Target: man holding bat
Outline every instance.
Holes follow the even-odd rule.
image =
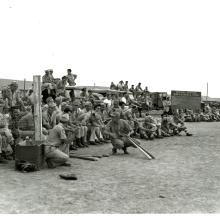
[[[115,154],[117,153],[117,149],[120,149],[124,151],[124,154],[129,154],[126,147],[133,146],[133,143],[130,142],[129,137],[133,132],[132,128],[131,127],[127,122],[126,120],[120,119],[120,113],[118,112],[113,112],[111,121],[106,125],[105,131],[104,133],[110,136],[111,142],[113,146],[112,153]]]

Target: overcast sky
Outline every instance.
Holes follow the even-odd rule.
[[[220,1],[168,0],[157,0],[145,1],[135,0],[131,1],[127,0],[80,0],[76,1],[72,0],[0,0],[0,78],[32,80],[34,74],[44,75],[44,70],[50,68],[54,69],[54,77],[60,77],[65,74],[67,68],[71,68],[73,72],[78,74],[77,85],[99,85],[108,86],[113,80],[116,84],[120,80],[128,80],[130,85],[142,82],[143,87],[148,86],[150,91],[162,91],[181,90],[200,91],[206,96],[206,83],[209,82],[209,97],[220,97],[219,77],[220,69]]]

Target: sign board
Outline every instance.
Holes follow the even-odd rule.
[[[171,104],[172,110],[177,109],[191,109],[195,111],[197,111],[201,109],[201,92],[185,91],[171,91]]]

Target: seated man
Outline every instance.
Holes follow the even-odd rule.
[[[101,116],[101,107],[102,106],[98,105],[94,107],[94,111],[90,116],[89,121],[91,130],[91,134],[89,140],[90,140],[90,144],[94,144],[93,145],[97,143],[98,144],[104,142],[106,142],[103,137],[103,130],[105,126]]]
[[[115,82],[111,82],[110,89],[115,90],[117,90],[117,86],[113,83]]]
[[[186,122],[193,122],[194,120],[193,111],[189,109],[186,109],[186,114],[185,112],[184,118]]]
[[[146,116],[144,121],[142,125],[139,126],[140,136],[141,138],[153,140],[155,138],[157,130],[157,126],[155,122],[154,121],[151,116]]]
[[[163,137],[169,137],[173,135],[173,134],[169,126],[169,116],[166,114],[162,114],[161,117],[161,133]]]
[[[140,124],[140,122],[138,122],[138,120],[133,116],[132,115],[132,111],[130,110],[131,111],[127,111],[124,116],[126,118],[124,118],[128,123],[131,127],[134,132],[131,134],[131,137],[133,137],[137,135]]]
[[[20,119],[18,123],[19,137],[21,137],[26,138],[24,137],[29,136],[31,139],[34,135],[34,117],[33,113],[34,109],[33,106],[30,112],[29,112]]]
[[[26,138],[27,136],[31,139],[34,138],[34,129],[35,131],[34,122],[34,108],[32,105],[30,111],[25,114],[18,122],[18,128],[19,138],[22,139]],[[44,135],[47,135],[48,133],[46,129],[44,128],[42,128],[42,131]],[[17,141],[19,141],[18,139]]]
[[[65,88],[66,88],[68,78],[65,76],[63,76],[62,79],[57,82],[57,86],[56,95],[59,96],[67,97],[66,94]]]
[[[44,89],[48,89],[48,93],[50,94],[50,90],[54,89],[54,83],[53,70],[49,69],[51,70],[45,70],[45,75],[42,77],[43,89],[46,88]]]
[[[134,145],[129,141],[128,137],[133,133],[132,129],[126,121],[122,119],[120,119],[120,115],[118,112],[114,112],[112,115],[112,119],[107,125],[105,129],[105,133],[110,136],[111,142],[113,146],[112,153],[115,154],[117,153],[117,149],[122,149],[124,152],[124,154],[128,154],[127,148]]]
[[[12,145],[14,140],[11,132],[7,127],[6,121],[3,114],[0,113],[0,163],[4,163],[5,162],[4,159],[11,159],[11,156],[13,152],[11,145]]]
[[[53,168],[57,166],[70,166],[67,162],[69,157],[69,140],[68,140],[65,132],[65,128],[69,122],[69,118],[64,115],[62,115],[60,119],[60,123],[57,125],[51,130],[50,129],[49,135],[45,144],[45,153],[46,161],[48,165],[49,168]]]
[[[88,129],[86,125],[86,122],[88,117],[87,113],[82,112],[82,111],[79,107],[80,103],[76,101],[75,100],[72,104],[72,110],[70,116],[70,123],[73,127],[74,125],[75,133],[76,143],[77,147],[81,147],[80,148],[84,147],[88,147],[87,142],[87,133]]]
[[[180,134],[183,130],[186,134],[186,136],[192,136],[192,134],[188,132],[188,131],[184,123],[179,117],[178,113],[176,112],[174,112],[173,118],[174,119],[170,118],[170,124],[169,122],[171,130],[173,130],[174,135],[180,135]]]
[[[209,116],[203,112],[201,112],[200,115],[200,121],[204,122],[208,122],[209,120]]]

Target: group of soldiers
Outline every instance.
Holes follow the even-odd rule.
[[[58,80],[53,77],[53,70],[46,70],[45,74],[42,78],[42,122],[45,152],[45,156],[48,167],[52,168],[60,165],[65,166],[69,166],[68,160],[70,151],[76,150],[80,148],[86,148],[92,145],[99,145],[105,143],[112,143],[112,154],[116,154],[118,150],[128,154],[128,147],[133,146],[128,137],[151,140],[173,136],[178,136],[184,133],[188,136],[192,135],[187,129],[184,122],[188,120],[181,110],[174,112],[172,116],[165,110],[161,116],[154,117],[150,115],[148,111],[140,112],[135,102],[129,99],[129,96],[123,95],[108,95],[101,100],[97,100],[94,94],[90,90],[89,94],[85,89],[82,90],[79,99],[65,89],[67,85],[72,86],[76,85],[75,80],[77,76],[71,73],[71,69],[67,69],[67,75]],[[0,162],[13,158],[14,146],[19,145],[30,144],[34,137],[34,125],[33,88],[23,97],[19,92],[17,82],[12,82],[3,94],[4,107],[3,111],[0,115]]]
[[[216,122],[220,121],[220,110],[213,106],[214,107],[210,107],[209,104],[206,104],[203,109],[204,110],[195,112],[193,110],[189,109],[184,110],[180,109],[179,112],[180,116],[187,122]]]
[[[130,88],[129,89],[128,81],[125,81],[125,83],[122,79],[117,85],[113,82],[111,82],[110,87],[110,89],[114,90],[125,91],[129,91],[133,93],[134,94],[136,92],[144,92],[149,93],[148,88],[146,85],[145,89],[142,89],[140,81],[136,87],[133,85],[132,84]]]
[[[195,111],[194,111],[191,109],[176,109],[181,119],[186,122],[216,122],[220,121],[220,109],[218,109],[215,107],[210,107],[209,104],[206,104],[203,110]]]

